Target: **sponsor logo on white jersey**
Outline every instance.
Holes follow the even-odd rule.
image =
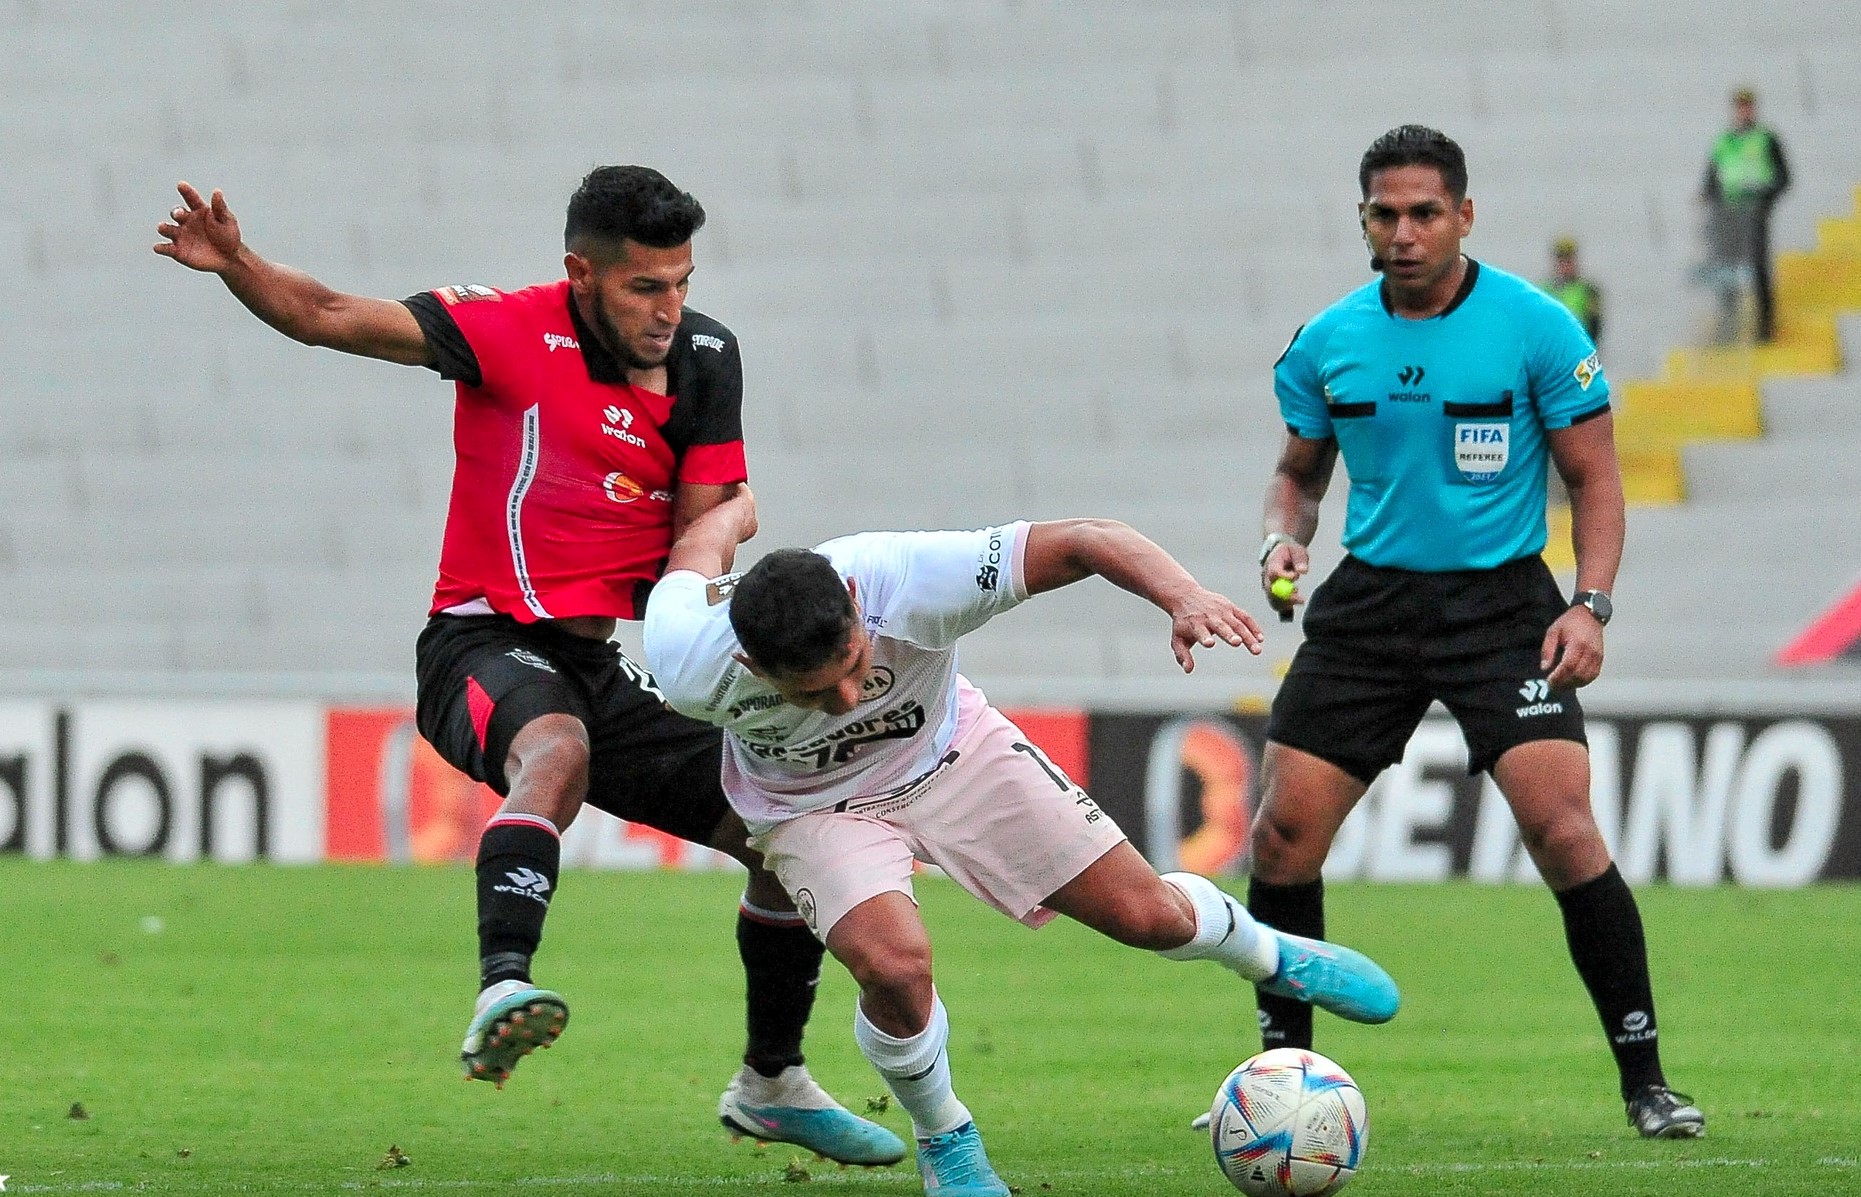
[[[515,648],[504,654],[508,657],[530,667],[556,674],[556,668],[545,658],[527,649],[521,648]]]
[[[913,738],[927,725],[927,715],[921,703],[911,698],[901,706],[875,715],[852,720],[823,735],[793,745],[772,745],[744,744],[750,752],[762,759],[807,764],[816,769],[844,764],[864,748],[886,741]]]
[[[558,349],[574,349],[579,350],[579,342],[571,336],[555,333],[545,333],[542,338],[551,353]]]
[[[729,707],[728,714],[732,720],[740,719],[748,714],[784,705],[786,701],[780,693],[752,695],[746,697]]]
[[[1523,718],[1563,713],[1563,706],[1561,702],[1549,701],[1550,689],[1547,679],[1527,679],[1517,691],[1528,705],[1516,709],[1516,717]]]
[[[714,336],[703,334],[694,334],[691,338],[691,343],[694,348],[707,348],[720,352],[724,349],[725,343],[723,339]]]
[[[862,683],[860,703],[872,701],[883,696],[891,691],[895,683],[895,675],[893,670],[886,666],[880,665],[874,667]]]
[[[988,542],[979,562],[978,572],[975,580],[980,591],[993,592],[997,590],[1000,582],[1004,536],[1003,529],[991,527],[988,531]]]

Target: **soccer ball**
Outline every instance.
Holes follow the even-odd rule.
[[[1277,1047],[1246,1059],[1223,1081],[1211,1109],[1210,1126],[1216,1165],[1235,1187],[1250,1197],[1322,1197],[1340,1190],[1358,1170],[1368,1143],[1368,1117],[1363,1095],[1350,1075],[1332,1060],[1307,1050]]]

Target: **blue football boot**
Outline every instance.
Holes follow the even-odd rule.
[[[1387,972],[1363,954],[1331,943],[1309,939],[1272,930],[1279,944],[1280,960],[1278,969],[1270,978],[1255,983],[1264,992],[1312,1004],[1354,1022],[1375,1024],[1389,1021],[1396,1014],[1400,1003],[1399,990]]]
[[[991,1167],[975,1124],[971,1121],[950,1132],[918,1140],[918,1165],[927,1197],[1010,1197],[1011,1191]]]
[[[776,1078],[766,1078],[746,1065],[732,1080],[719,1101],[719,1120],[738,1136],[748,1136],[761,1141],[795,1144],[838,1163],[868,1166],[887,1166],[903,1160],[906,1149],[903,1140],[887,1128],[848,1112],[814,1081],[803,1065],[787,1067]]]
[[[549,1047],[561,1033],[570,1013],[561,995],[536,987],[525,981],[507,980],[488,987],[480,993],[460,1053],[466,1079],[491,1080],[501,1089],[520,1059],[536,1049]]]

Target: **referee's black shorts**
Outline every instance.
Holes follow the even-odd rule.
[[[1274,700],[1267,729],[1268,739],[1318,756],[1366,783],[1402,757],[1407,742],[1433,700],[1440,700],[1457,721],[1470,748],[1469,773],[1485,772],[1510,748],[1532,741],[1558,739],[1586,743],[1582,711],[1574,689],[1548,689],[1540,662],[1543,636],[1567,606],[1549,569],[1538,556],[1513,560],[1493,569],[1431,573],[1376,567],[1349,555],[1311,595],[1304,620],[1305,638]]]
[[[695,843],[707,843],[729,808],[721,788],[721,731],[669,710],[652,687],[651,676],[610,642],[589,640],[544,624],[523,624],[505,615],[437,616],[423,629],[416,646],[417,728],[447,762],[502,795],[509,793],[504,767],[512,740],[525,725],[541,715],[561,713],[576,717],[587,728],[591,753],[588,804],[629,821],[645,824]]]

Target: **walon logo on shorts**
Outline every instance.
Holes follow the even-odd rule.
[[[1547,679],[1527,679],[1517,692],[1526,700],[1527,705],[1516,709],[1516,717],[1521,718],[1548,715],[1561,714],[1564,708],[1561,702],[1549,701],[1550,688]]]

